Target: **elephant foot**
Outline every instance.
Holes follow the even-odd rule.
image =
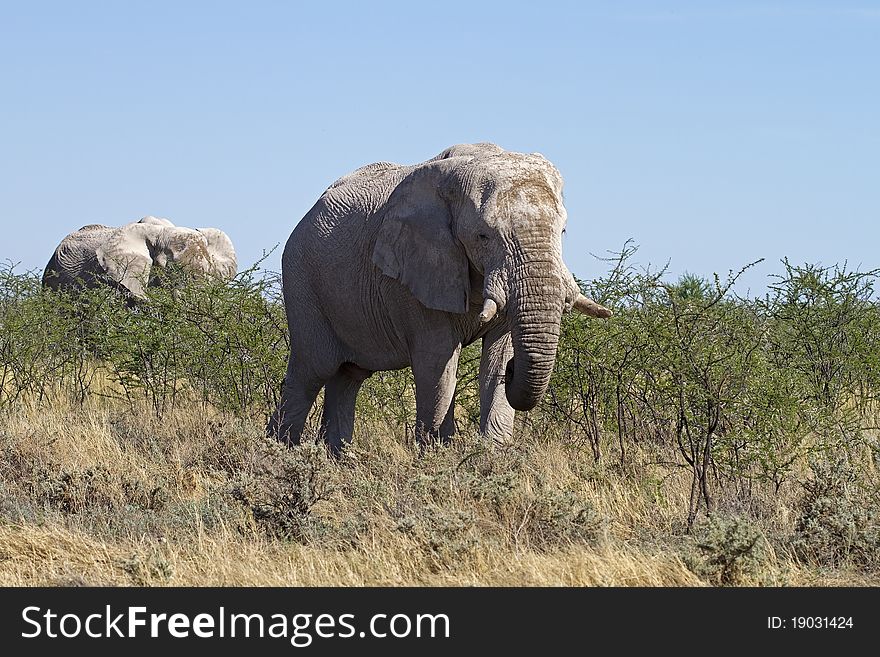
[[[427,429],[422,425],[418,425],[415,430],[416,442],[422,454],[426,449],[450,446],[453,442],[454,432],[447,432],[440,429]]]
[[[324,440],[328,455],[332,458],[337,460],[341,458],[346,448],[350,442],[350,440],[344,440],[338,437],[333,437],[329,438],[325,436]]]
[[[293,427],[289,425],[286,426],[278,420],[277,415],[273,415],[266,425],[265,434],[267,438],[275,440],[288,447],[292,447],[300,444],[302,436],[292,431]]]

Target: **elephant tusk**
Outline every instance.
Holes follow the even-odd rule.
[[[490,298],[486,298],[483,305],[482,311],[479,317],[481,324],[486,323],[494,317],[497,311],[497,304]]]
[[[580,294],[579,293],[571,308],[585,315],[594,317],[605,318],[611,317],[613,314],[611,310]]]

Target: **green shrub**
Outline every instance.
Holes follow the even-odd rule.
[[[32,481],[34,497],[45,501],[47,506],[67,514],[80,514],[131,508],[154,511],[163,510],[168,500],[168,489],[163,483],[148,482],[122,474],[114,473],[102,466],[98,465],[80,470],[53,472],[47,469],[37,470]]]
[[[695,526],[693,536],[693,546],[698,550],[696,554],[687,555],[686,560],[691,570],[713,584],[723,586],[751,585],[766,583],[770,573],[771,549],[758,528],[745,518],[737,516],[725,516],[713,515]]]
[[[472,509],[458,509],[432,504],[427,504],[411,514],[398,519],[395,529],[413,538],[420,547],[428,559],[433,573],[445,567],[456,567],[464,560],[470,559],[479,547],[488,548],[487,538],[478,527],[479,520]]]
[[[302,542],[306,542],[325,531],[326,527],[321,518],[312,513],[319,502],[328,501],[338,488],[333,471],[336,466],[328,461],[325,447],[316,445],[304,445],[297,449],[291,450],[267,438],[262,449],[261,456],[253,471],[243,474],[230,490],[231,495],[249,510],[256,524],[273,536]]]
[[[792,546],[799,557],[811,563],[834,566],[846,563],[870,567],[880,564],[880,490],[875,477],[861,474],[844,459],[828,460],[813,458],[811,462],[812,477],[802,483],[803,493],[799,505],[799,514],[796,522]]]

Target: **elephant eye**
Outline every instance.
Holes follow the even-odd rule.
[[[489,236],[482,233],[478,235],[479,240],[480,238],[481,243],[486,244],[489,240]]]

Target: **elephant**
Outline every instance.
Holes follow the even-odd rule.
[[[479,372],[480,432],[490,445],[507,442],[512,438],[514,411],[535,408],[548,386],[555,360],[563,312],[573,310],[592,317],[609,318],[613,312],[583,295],[563,260],[561,240],[567,218],[562,198],[563,177],[540,153],[522,154],[488,143],[454,145],[421,164],[406,166],[383,161],[365,166],[333,182],[291,232],[282,255],[282,284],[291,348],[279,403],[266,426],[267,434],[291,446],[300,442],[306,418],[320,390],[324,387],[324,405],[320,431],[331,453],[339,455],[352,438],[357,391],[371,373],[412,367],[416,396],[416,438],[421,445],[449,442],[454,433],[454,397],[458,360],[462,348],[478,339],[483,340]]]
[[[54,252],[43,273],[42,283],[45,288],[69,291],[105,285],[116,287],[131,303],[144,299],[146,287],[160,284],[161,278],[158,274],[170,265],[176,265],[190,274],[214,275],[226,280],[234,277],[237,271],[237,262],[234,246],[225,232],[215,228],[194,229],[175,226],[169,219],[147,216],[138,221],[115,227],[98,224],[87,225],[66,236]]]

